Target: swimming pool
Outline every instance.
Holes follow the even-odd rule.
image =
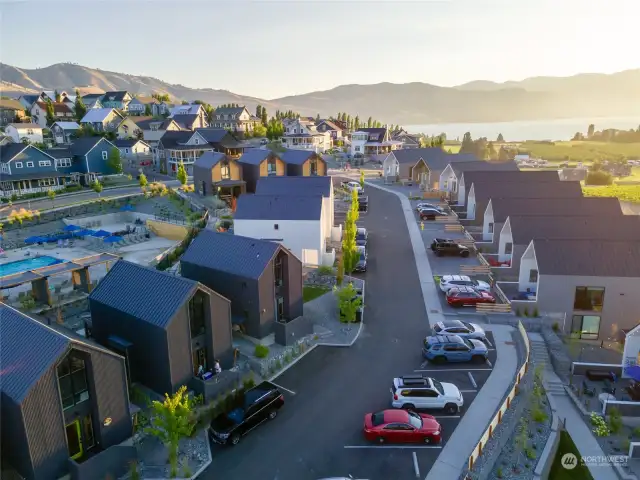
[[[38,257],[25,258],[25,259],[7,263],[0,265],[0,277],[2,277],[27,271],[64,262],[63,260],[48,256],[40,256]]]

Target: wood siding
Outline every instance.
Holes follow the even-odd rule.
[[[276,176],[285,176],[285,166],[284,162],[280,159],[276,157]],[[268,170],[268,159],[261,162],[260,167],[260,176],[265,177],[269,175]]]
[[[317,161],[317,176],[326,176],[326,162],[322,158],[318,156]],[[310,160],[306,160],[302,166],[302,176],[310,176],[311,174],[310,164]]]
[[[242,180],[242,175],[240,166],[237,162],[233,160],[229,160],[230,176],[230,180]],[[219,182],[222,180],[221,175],[221,166],[220,162],[214,166],[212,170],[212,182]]]
[[[166,332],[168,344],[169,362],[168,367],[170,371],[171,379],[171,387],[172,393],[182,386],[188,384],[193,376],[190,330],[188,307],[188,300],[178,311],[167,328]]]

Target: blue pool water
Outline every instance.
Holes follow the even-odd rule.
[[[41,256],[39,257],[34,257],[16,261],[0,265],[0,277],[2,277],[35,269],[60,263],[63,263],[63,260],[48,256]]]

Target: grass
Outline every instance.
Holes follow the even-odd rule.
[[[326,287],[318,286],[303,286],[303,300],[305,303],[315,299],[321,296],[330,291],[330,289]]]
[[[575,162],[591,162],[598,159],[603,160],[620,158],[624,156],[628,159],[636,159],[640,158],[640,143],[617,143],[611,142],[577,141],[555,142],[546,143],[531,141],[527,141],[518,145],[518,149],[523,153],[527,152],[534,157],[544,158],[549,161],[563,161],[567,160]]]
[[[446,144],[443,146],[443,150],[447,152],[449,152],[453,154],[457,154],[460,151],[461,145],[446,145]]]
[[[588,480],[593,480],[593,477],[586,466],[578,464],[576,468],[570,470],[563,467],[561,463],[562,456],[568,453],[573,453],[577,458],[579,464],[581,456],[578,450],[570,436],[566,431],[562,431],[561,434],[558,449],[549,473],[549,480],[571,480],[575,479]]]
[[[609,186],[587,186],[583,187],[583,192],[586,197],[615,197],[620,200],[635,203],[640,203],[640,185],[611,185]]]

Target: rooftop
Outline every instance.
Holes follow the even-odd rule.
[[[113,112],[118,113],[114,109],[110,108],[101,108],[97,109],[89,109],[86,114],[81,120],[81,123],[97,123],[102,122],[108,118]]]
[[[465,185],[471,185],[471,183],[512,182],[542,183],[559,182],[560,178],[557,170],[547,171],[524,171],[516,170],[514,171],[464,171],[463,176]]]
[[[502,162],[494,162],[473,160],[469,161],[456,162],[451,165],[457,176],[464,172],[485,171],[514,171],[519,169],[516,163],[512,161]]]
[[[494,223],[504,222],[509,215],[529,215],[570,216],[574,215],[583,216],[613,215],[618,216],[623,215],[618,198],[593,198],[585,197],[564,199],[560,202],[556,199],[539,197],[535,198],[492,198],[490,202],[493,209]]]
[[[305,163],[308,159],[313,157],[317,157],[316,153],[311,151],[290,149],[283,152],[279,155],[284,162],[288,164],[301,165]]]
[[[316,196],[267,195],[252,195],[246,194],[240,196],[237,202],[237,207],[234,219],[240,220],[320,220],[322,209],[322,196]]]
[[[76,130],[80,128],[79,124],[77,122],[73,121],[58,121],[60,122],[56,122],[51,126],[57,125],[63,129],[64,130]]]
[[[475,195],[476,203],[493,198],[553,198],[557,199],[574,198],[583,198],[582,190],[580,182],[565,182],[558,180],[552,182],[512,182],[500,181],[483,183],[474,181],[472,187]],[[513,173],[511,172],[490,172],[493,173]]]
[[[6,126],[11,126],[19,130],[24,129],[36,129],[41,130],[42,128],[41,126],[35,123],[10,123]]]
[[[226,158],[226,154],[218,152],[209,151],[204,153],[196,160],[194,164],[194,168],[199,168],[210,169]]]
[[[278,156],[274,154],[269,150],[265,149],[253,148],[248,148],[244,150],[244,151],[242,156],[237,161],[244,164],[255,165],[259,165],[272,154]]]
[[[426,163],[428,167],[434,170],[444,170],[447,165],[459,162],[470,162],[472,161],[481,162],[472,155],[466,154],[450,154],[437,147],[430,147],[428,148],[422,148],[394,150],[392,153],[399,164],[406,164],[415,165],[421,158]]]
[[[256,187],[256,195],[263,195],[298,196],[322,196],[329,199],[331,193],[331,177],[327,176],[311,176],[307,177],[295,176],[273,176],[271,177],[261,177],[258,181]]]

